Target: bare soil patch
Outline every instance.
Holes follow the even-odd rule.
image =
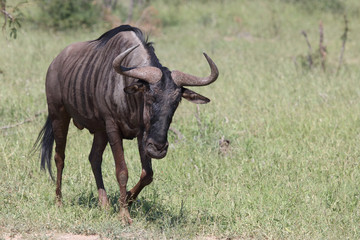
[[[98,235],[82,235],[67,233],[50,233],[42,235],[42,234],[25,234],[27,235],[20,234],[2,233],[0,237],[0,239],[9,240],[19,240],[32,239],[36,239],[41,236],[46,236],[46,238],[53,240],[110,240],[110,239],[102,237]]]

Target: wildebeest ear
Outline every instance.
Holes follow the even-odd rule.
[[[134,83],[124,88],[124,92],[128,94],[133,94],[138,92],[142,92],[144,91],[146,86],[143,83],[137,82]]]
[[[191,102],[197,104],[205,104],[209,102],[211,100],[197,93],[186,88],[182,88],[182,97]]]

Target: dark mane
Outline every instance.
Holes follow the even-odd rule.
[[[155,51],[153,45],[153,43],[148,41],[148,37],[145,38],[144,34],[142,32],[139,28],[133,27],[129,25],[122,25],[108,31],[101,35],[98,39],[92,41],[98,43],[97,48],[100,48],[106,45],[106,44],[109,40],[120,32],[129,31],[133,31],[136,35],[141,41],[143,45],[146,49],[150,55],[152,64],[157,67],[161,67],[161,65],[156,55],[155,56]]]

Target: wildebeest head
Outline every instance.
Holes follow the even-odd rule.
[[[121,64],[125,57],[137,47],[136,45],[117,56],[113,63],[114,69],[120,74],[137,79],[140,79],[124,89],[127,94],[133,94],[138,92],[142,92],[144,97],[144,109],[143,116],[145,131],[143,142],[145,152],[149,157],[159,159],[165,157],[168,148],[167,133],[171,123],[174,114],[180,102],[182,97],[196,104],[204,104],[209,102],[209,99],[199,94],[184,87],[185,86],[202,86],[207,85],[215,81],[219,75],[218,70],[214,62],[204,53],[204,55],[210,66],[211,72],[210,76],[202,78],[194,76],[178,71],[171,71],[165,67],[155,67],[151,66],[132,68],[123,67]]]

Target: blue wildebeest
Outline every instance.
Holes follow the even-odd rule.
[[[218,69],[212,60],[204,53],[205,57],[210,65],[211,72],[208,77],[197,77],[178,71],[172,71],[161,65],[151,44],[145,40],[142,32],[138,29],[127,25],[123,25],[106,32],[96,40],[71,44],[62,51],[53,61],[49,67],[46,78],[46,92],[48,107],[48,117],[35,145],[41,145],[41,168],[47,167],[51,176],[51,159],[53,144],[55,140],[55,161],[57,170],[56,187],[56,194],[57,204],[61,205],[61,187],[65,156],[65,149],[69,123],[72,117],[75,126],[80,129],[87,128],[94,136],[92,147],[89,158],[98,189],[99,203],[103,206],[108,206],[108,201],[103,182],[101,169],[102,155],[107,144],[110,143],[111,148],[115,162],[116,176],[120,190],[120,217],[124,223],[131,223],[128,207],[136,198],[142,189],[152,182],[153,172],[151,164],[151,158],[164,158],[168,149],[167,133],[175,111],[179,104],[182,97],[194,103],[201,104],[209,102],[207,98],[183,87],[186,86],[203,86],[214,82],[218,76]],[[137,138],[142,167],[140,180],[130,191],[126,190],[128,178],[128,171],[124,158],[123,139],[130,139]]]

